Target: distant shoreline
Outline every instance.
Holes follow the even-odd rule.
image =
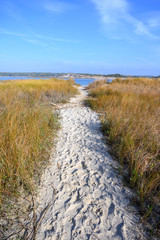
[[[117,74],[100,74],[82,73],[54,73],[50,72],[46,73],[40,72],[0,72],[0,77],[21,77],[38,78],[42,78],[40,77],[47,78],[68,78],[70,77],[79,79],[82,78],[99,78],[97,79],[102,78],[129,78],[127,77],[134,78],[138,78],[142,77],[147,78],[160,78],[160,74],[159,76],[147,75],[126,75],[115,73]]]

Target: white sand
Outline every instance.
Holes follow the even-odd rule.
[[[37,240],[44,240],[55,239],[68,240],[72,239],[81,240],[89,239],[110,240],[120,239],[131,240],[144,238],[137,237],[139,234],[138,215],[135,208],[131,204],[127,196],[132,193],[122,185],[122,180],[117,169],[119,165],[110,156],[107,152],[107,148],[102,139],[102,135],[100,131],[100,123],[97,114],[87,107],[82,105],[82,101],[87,94],[80,86],[81,95],[71,100],[69,104],[63,105],[59,112],[60,112],[62,128],[60,131],[56,147],[56,153],[42,178],[42,184],[37,201],[38,203],[38,211],[41,212],[50,201],[52,203],[42,220],[40,227],[37,234]]]

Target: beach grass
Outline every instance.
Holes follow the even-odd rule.
[[[2,207],[6,199],[18,195],[18,189],[22,188],[25,190],[29,190],[41,172],[40,170],[46,165],[47,160],[49,160],[50,150],[53,144],[54,137],[58,128],[58,122],[57,118],[53,113],[52,105],[50,104],[64,103],[73,95],[77,94],[77,89],[73,85],[73,81],[60,80],[56,79],[40,80],[36,80],[22,80],[6,81],[0,82],[0,202]]]
[[[159,205],[160,201],[160,82],[158,79],[136,78],[129,78],[125,80],[116,79],[111,84],[95,83],[89,85],[90,96],[89,103],[93,110],[95,110],[101,113],[102,127],[103,132],[107,136],[109,141],[112,145],[115,152],[122,165],[128,166],[128,170],[130,175],[130,186],[136,188],[141,201],[148,200],[152,203]]]

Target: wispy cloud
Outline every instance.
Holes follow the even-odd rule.
[[[45,0],[43,3],[43,8],[48,11],[58,13],[62,13],[68,10],[73,8],[73,4],[60,1],[54,0],[47,0],[47,1]]]
[[[37,40],[34,36],[30,36],[26,34],[16,32],[10,31],[3,29],[0,28],[0,34],[14,36],[20,38],[22,40],[32,44],[44,46],[47,46],[47,44],[41,41]]]
[[[5,12],[9,17],[13,17],[12,18],[17,20],[20,21],[22,20],[22,17],[19,9],[13,2],[9,0],[4,0],[6,1],[1,1],[0,4],[0,12]]]
[[[79,42],[79,41],[67,39],[56,38],[45,36],[32,32],[31,34],[27,34],[11,31],[1,28],[0,29],[0,34],[13,36],[18,37],[22,40],[27,42],[31,44],[40,45],[45,47],[51,47],[51,49],[58,49],[60,48],[52,47],[52,45],[55,42],[70,44],[75,44]]]
[[[27,35],[25,34],[20,33],[6,30],[7,29],[0,28],[0,34],[9,35],[15,36],[18,37],[27,37]]]
[[[138,60],[143,63],[154,63],[155,61],[141,57],[137,57],[137,61]]]
[[[100,15],[107,32],[110,36],[113,36],[118,35],[123,36],[129,34],[129,32],[138,35],[145,36],[154,39],[160,38],[151,32],[149,24],[148,25],[136,18],[130,14],[130,6],[129,1],[125,0],[91,0],[95,5]],[[156,24],[155,20],[154,23],[152,20],[152,25]]]
[[[45,43],[36,39],[32,39],[31,37],[31,39],[27,38],[23,38],[21,39],[29,43],[42,46],[46,47],[49,45]]]
[[[158,28],[160,27],[160,11],[153,11],[148,13],[147,13],[145,17],[147,18],[147,23],[150,28],[155,28],[153,29]]]
[[[37,34],[35,34],[35,37],[41,39],[49,40],[57,42],[70,43],[79,43],[79,41],[75,40],[64,39],[60,38],[56,38],[44,36]]]

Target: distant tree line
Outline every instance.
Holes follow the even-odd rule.
[[[35,72],[0,72],[0,76],[13,76],[11,77],[16,76],[20,76],[35,77],[54,77],[60,74],[56,73],[52,73],[48,72],[49,73]]]
[[[17,76],[35,77],[35,78],[42,77],[60,77],[65,75],[68,74],[71,76],[76,77],[78,74],[81,77],[86,77],[84,76],[93,77],[111,77],[117,78],[134,77],[139,78],[139,77],[160,78],[160,75],[156,76],[146,75],[124,75],[116,73],[117,74],[99,74],[81,73],[61,73],[43,72],[0,72],[0,76],[10,76],[12,77]]]

